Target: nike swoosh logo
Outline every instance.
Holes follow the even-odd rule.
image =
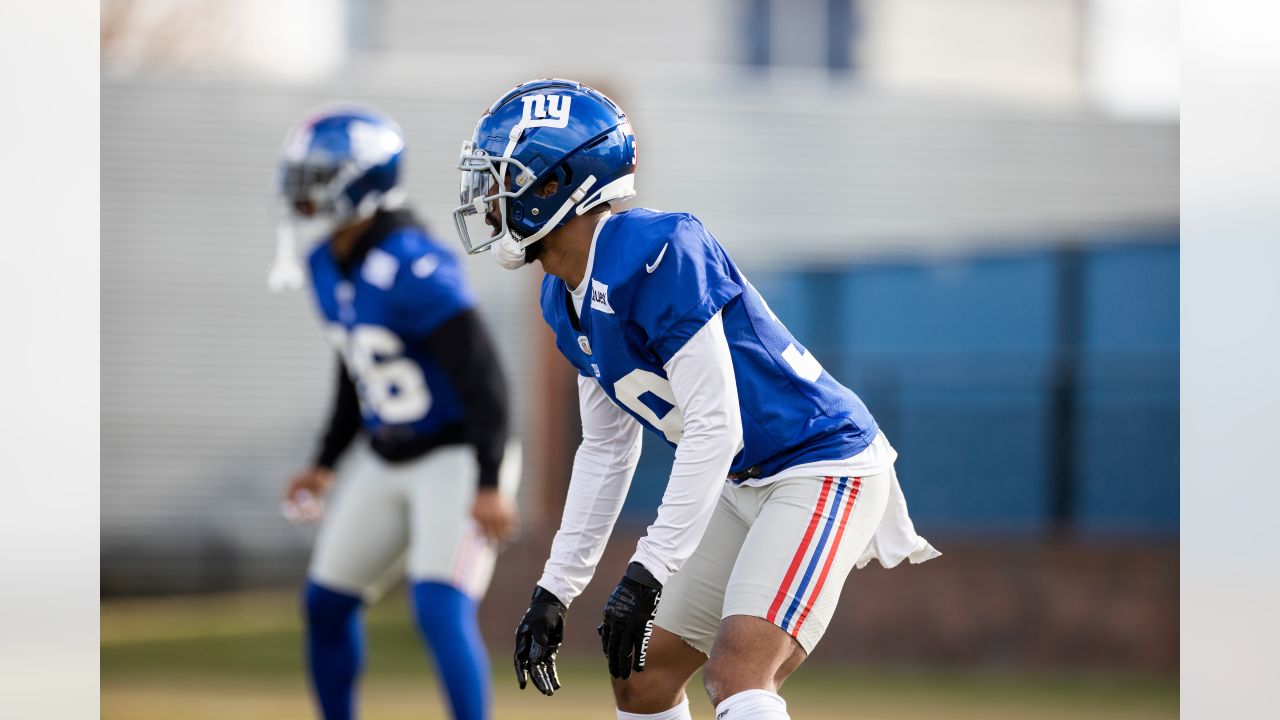
[[[653,263],[645,265],[647,273],[651,273],[655,271],[658,266],[661,262],[664,256],[669,243],[664,245],[659,254]]]

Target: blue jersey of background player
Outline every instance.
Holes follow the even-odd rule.
[[[339,355],[332,412],[312,465],[289,481],[284,510],[291,519],[321,521],[305,592],[309,669],[318,704],[325,718],[348,718],[354,714],[354,687],[360,667],[359,607],[377,598],[395,578],[409,576],[416,618],[433,655],[456,718],[487,718],[490,700],[487,658],[476,622],[476,606],[492,575],[497,542],[512,532],[515,516],[512,501],[499,490],[508,427],[506,386],[500,366],[457,258],[440,246],[403,204],[399,178],[404,141],[396,123],[373,109],[352,107],[324,111],[306,118],[291,130],[282,149],[279,194],[286,210],[273,286],[293,284],[301,280],[292,246],[300,236],[317,244],[308,252],[307,269],[325,333]],[[333,479],[333,467],[363,429],[371,447],[346,464],[328,505],[321,501]]]
[[[637,209],[617,214],[601,225],[590,258],[589,312],[579,312],[566,301],[572,294],[563,279],[548,273],[542,282],[542,315],[555,332],[558,347],[583,376],[595,377],[609,398],[674,447],[680,440],[684,419],[671,392],[664,365],[719,311],[732,357],[742,421],[742,447],[731,464],[731,476],[739,481],[772,476],[794,465],[853,457],[868,447],[878,428],[865,406],[853,392],[836,382],[782,325],[718,243],[693,215]]]
[[[316,305],[325,323],[328,338],[341,357],[338,395],[356,393],[360,423],[378,454],[391,462],[421,453],[426,447],[467,439],[465,418],[486,420],[487,407],[467,414],[457,381],[446,367],[458,354],[446,348],[450,333],[436,333],[449,321],[472,310],[475,301],[455,258],[432,240],[407,209],[377,212],[371,224],[339,260],[330,244],[320,244],[310,252],[308,263]],[[495,486],[503,439],[490,426],[480,425],[473,441],[480,453],[482,486]],[[329,467],[348,434],[344,433],[324,443],[318,463]],[[345,409],[337,418],[348,433],[357,413]],[[470,380],[470,373],[461,372],[458,379]]]

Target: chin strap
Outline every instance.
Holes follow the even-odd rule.
[[[491,243],[490,248],[495,258],[502,267],[512,270],[525,266],[526,248],[539,241],[559,226],[564,217],[570,213],[573,208],[581,202],[596,182],[596,177],[592,174],[578,187],[556,212],[538,231],[526,238],[516,240],[509,229],[500,240]],[[502,215],[505,222],[505,208]]]
[[[508,235],[490,244],[488,248],[498,264],[507,270],[517,270],[527,264],[526,247]],[[613,214],[606,210],[596,223],[593,233],[593,243],[595,238],[599,234],[605,223]]]
[[[540,240],[559,227],[564,218],[585,198],[598,179],[594,175],[590,175],[584,181],[549,219],[534,233],[515,242],[518,247],[525,248]],[[506,237],[511,237],[509,231]]]
[[[525,265],[526,251],[515,242],[508,234],[491,245],[491,253],[500,266],[509,270],[517,270]]]

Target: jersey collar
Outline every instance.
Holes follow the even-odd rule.
[[[584,273],[583,278],[578,287],[569,291],[574,313],[581,319],[582,311],[592,275],[598,239],[604,227],[614,216],[610,213],[597,223],[594,230]]]
[[[371,225],[356,241],[349,256],[340,262],[334,257],[335,264],[344,275],[350,275],[363,261],[370,251],[395,231],[408,225],[420,225],[415,215],[407,207],[395,210],[378,210]]]

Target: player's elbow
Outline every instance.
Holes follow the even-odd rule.
[[[735,454],[742,443],[743,432],[740,414],[724,411],[717,411],[698,415],[685,421],[683,430],[682,441],[696,443],[702,446],[723,449],[730,455]]]

